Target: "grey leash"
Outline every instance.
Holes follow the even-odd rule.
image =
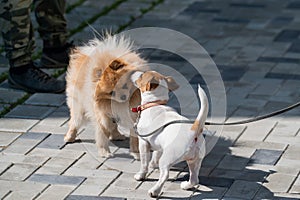
[[[239,125],[257,121],[275,116],[283,113],[293,109],[299,106],[300,105],[300,101],[287,107],[270,113],[256,117],[250,119],[233,122],[225,123],[226,122],[222,123],[206,122],[205,121],[205,125]],[[137,135],[142,138],[144,137],[148,137],[163,129],[172,124],[178,123],[193,124],[194,122],[195,121],[189,120],[176,120],[169,122],[153,131],[147,134],[143,135],[139,134],[137,129],[137,125],[140,119],[141,111],[138,111],[138,116],[134,125],[134,130]]]

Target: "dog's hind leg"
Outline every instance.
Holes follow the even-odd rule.
[[[109,138],[107,137],[107,133],[105,133],[105,129],[101,124],[97,124],[96,128],[95,137],[96,143],[100,157],[104,157],[108,158],[113,156],[114,155],[110,152],[109,145]]]
[[[187,160],[188,165],[189,169],[190,176],[189,177],[189,181],[185,181],[180,184],[181,188],[185,190],[193,188],[194,186],[198,184],[199,180],[198,178],[200,167],[201,167],[202,159],[200,159],[197,155],[197,158],[193,160]]]
[[[199,183],[199,177],[198,179],[199,172],[202,162],[203,159],[205,155],[205,145],[203,137],[201,143],[202,144],[198,143],[198,146],[194,147],[197,149],[195,153],[194,159],[187,160],[187,162],[189,169],[190,176],[189,177],[189,181],[185,181],[181,183],[181,188],[185,190],[193,188],[193,187]],[[201,140],[201,139],[202,138],[198,139]]]
[[[82,108],[79,103],[75,103],[77,104],[75,106],[73,101],[72,104],[73,105],[68,107],[70,107],[70,113],[69,128],[67,133],[65,134],[64,139],[65,142],[74,142],[76,138],[77,134],[78,131],[82,123],[84,116],[84,112]]]

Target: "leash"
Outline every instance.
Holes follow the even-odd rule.
[[[299,106],[300,106],[300,101],[287,107],[270,113],[256,117],[250,119],[233,122],[225,123],[206,122],[205,121],[205,125],[239,125],[253,122],[261,120],[275,116],[283,113],[293,109]],[[140,119],[141,111],[142,110],[137,110],[138,116],[134,125],[134,130],[137,135],[142,138],[151,136],[152,135],[172,124],[181,123],[188,124],[192,124],[195,122],[191,120],[176,120],[169,122],[153,131],[145,135],[142,135],[138,133],[137,129],[137,125]]]
[[[284,108],[267,114],[255,117],[250,119],[233,122],[224,123],[206,122],[205,121],[205,125],[239,125],[244,124],[261,120],[275,116],[283,113],[293,109],[299,106],[300,105],[300,101],[296,103]]]

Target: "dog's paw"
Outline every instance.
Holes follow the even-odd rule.
[[[196,185],[194,184],[193,184],[188,181],[183,181],[185,182],[182,182],[180,186],[181,188],[182,189],[187,190],[192,188]]]
[[[139,161],[140,159],[140,154],[139,153],[131,152],[130,153],[130,154],[134,159]]]
[[[72,136],[71,134],[71,136],[67,134],[64,136],[64,142],[67,143],[71,143],[75,141],[76,137],[77,136]]]
[[[149,196],[153,198],[158,197],[161,191],[160,188],[155,188],[155,186],[149,190],[148,191]]]
[[[109,158],[113,157],[113,154],[108,151],[104,149],[99,149],[99,156],[103,158]]]
[[[147,172],[139,172],[135,174],[134,177],[135,180],[140,181],[144,180],[146,176]]]

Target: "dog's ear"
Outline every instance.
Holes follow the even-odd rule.
[[[165,76],[166,83],[167,81],[168,89],[171,91],[173,91],[179,88],[179,86],[172,77],[168,76],[166,78]]]
[[[141,77],[143,73],[144,72],[138,71],[134,72],[131,76],[131,80],[136,87],[139,87],[137,83],[137,82]]]
[[[117,70],[124,67],[125,66],[127,65],[125,63],[120,61],[121,60],[114,60],[110,63],[109,67],[114,70]]]

